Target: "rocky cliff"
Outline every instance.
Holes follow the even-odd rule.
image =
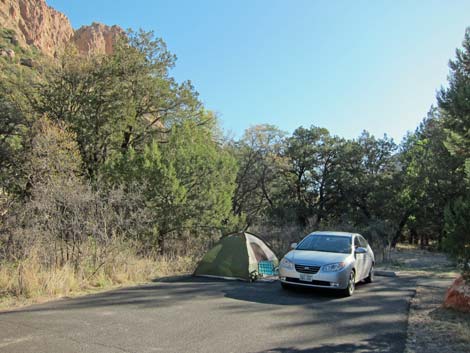
[[[74,34],[73,41],[82,55],[83,54],[93,53],[108,54],[112,53],[113,47],[119,37],[125,33],[119,26],[109,26],[94,22],[93,25],[80,27]]]
[[[93,53],[110,53],[117,38],[125,32],[119,26],[108,26],[94,22],[91,26],[85,26],[75,31],[72,27],[67,17],[46,4],[45,0],[0,0],[0,27],[10,29],[15,32],[14,41],[23,46],[27,45],[36,47],[46,55],[53,56],[62,50],[70,43],[75,44],[80,52],[84,54]]]

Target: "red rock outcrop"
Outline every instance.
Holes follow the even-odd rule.
[[[99,23],[94,22],[89,26],[84,26],[78,29],[75,33],[73,40],[80,53],[85,54],[108,54],[112,53],[114,45],[120,36],[124,35],[126,33],[118,26],[109,26]]]
[[[454,282],[447,292],[444,301],[444,307],[449,308],[453,308],[453,309],[465,312],[470,312],[470,284],[465,281],[462,277],[458,277]]]
[[[33,45],[41,51],[48,55],[54,55],[58,49],[62,48],[70,41],[74,34],[74,32],[68,19],[65,15],[48,6],[44,0],[0,0],[0,26],[6,28],[14,30],[16,34],[16,38],[20,45]]]
[[[119,36],[125,33],[119,26],[108,26],[94,22],[91,26],[84,26],[76,31],[74,31],[68,18],[60,12],[47,5],[45,0],[0,0],[0,27],[10,29],[15,32],[14,41],[23,46],[29,45],[37,48],[45,54],[51,56],[55,55],[61,51],[70,43],[74,43],[82,54],[97,53],[104,53],[108,54],[112,52],[114,43]]]

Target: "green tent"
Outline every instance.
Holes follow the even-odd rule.
[[[278,265],[278,259],[272,250],[267,246],[265,242],[255,235],[244,232],[232,234],[222,237],[218,243],[206,254],[199,264],[194,273],[195,276],[202,276],[223,278],[249,280],[258,275],[260,271],[260,265],[271,264],[273,267]]]

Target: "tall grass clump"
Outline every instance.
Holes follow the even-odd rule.
[[[21,260],[13,261],[2,260],[0,264],[0,302],[29,302],[43,299],[67,296],[104,288],[144,282],[155,278],[189,272],[193,270],[195,258],[191,256],[168,256],[154,257],[138,255],[138,250],[134,245],[124,241],[117,239],[108,244],[113,249],[106,252],[107,256],[102,258],[97,262],[95,257],[96,253],[96,245],[91,242],[83,246],[80,260],[78,264],[74,261],[56,264],[48,258],[50,254],[45,253],[44,249],[38,248],[31,249],[30,256]]]

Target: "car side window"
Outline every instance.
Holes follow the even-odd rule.
[[[354,247],[357,248],[363,246],[360,244],[359,237],[355,237],[354,240]]]
[[[361,236],[360,235],[359,240],[360,246],[366,248],[368,247],[368,242]]]

